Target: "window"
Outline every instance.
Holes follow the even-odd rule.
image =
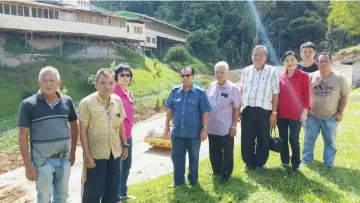
[[[147,43],[151,43],[151,41],[150,37],[146,37],[146,39]]]
[[[116,27],[121,27],[121,21],[117,19],[116,20]]]
[[[103,17],[99,16],[97,18],[97,24],[102,25],[103,23],[102,18]]]
[[[0,13],[3,13],[3,5],[4,4],[0,3]]]
[[[83,14],[78,13],[78,14],[77,18],[79,19],[77,19],[78,21],[79,22],[85,22],[86,18],[85,20],[85,15]]]
[[[156,44],[156,38],[152,38],[152,43],[155,44]]]
[[[49,18],[49,10],[47,9],[43,9],[43,15],[44,13],[43,17],[45,18]]]
[[[84,1],[81,0],[81,5],[84,5]]]
[[[38,17],[39,18],[43,18],[43,9],[38,8],[38,12],[37,10],[38,14],[37,18]]]
[[[80,0],[78,0],[78,4],[80,5]]]
[[[88,23],[92,23],[92,16],[90,15],[86,15],[86,22]]]
[[[30,16],[29,7],[24,7],[24,16],[29,17]]]
[[[49,17],[50,19],[54,19],[54,10],[50,9],[49,12]]]
[[[127,31],[129,34],[129,24],[127,27]]]
[[[32,17],[37,17],[37,8],[32,8]]]
[[[4,4],[4,13],[6,14],[10,14],[10,5],[8,4]]]
[[[113,26],[111,25],[112,23],[112,19],[110,18],[108,18],[108,26]]]
[[[11,5],[11,15],[17,15],[17,10],[16,5]]]
[[[54,10],[54,17],[55,19],[59,19],[59,10]]]
[[[22,6],[18,6],[18,16],[24,16],[23,9],[25,8]]]
[[[71,21],[71,13],[65,13],[65,20],[67,21]]]
[[[97,16],[92,16],[92,22],[90,23],[94,24],[97,24]]]

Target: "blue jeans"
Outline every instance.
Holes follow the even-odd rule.
[[[338,126],[338,122],[336,121],[334,115],[326,119],[320,120],[316,119],[314,116],[310,115],[307,121],[304,125],[305,132],[304,143],[302,163],[307,164],[312,162],[314,157],[314,146],[320,131],[322,135],[324,143],[324,148],[323,157],[324,165],[330,167],[334,167],[334,161],[335,155],[337,150],[335,145],[336,139],[336,131]]]
[[[68,196],[68,186],[71,169],[71,163],[69,157],[66,156],[61,158],[56,159],[48,158],[44,165],[39,166],[35,166],[37,170],[37,178],[36,182],[37,196],[37,203],[51,203],[51,198],[53,195],[53,203],[66,203]]]
[[[120,200],[120,197],[124,197],[127,196],[128,187],[127,186],[127,182],[129,175],[130,170],[132,163],[132,150],[133,146],[132,137],[130,137],[127,141],[128,145],[129,143],[128,151],[128,155],[127,159],[123,160],[120,161],[120,180],[118,194],[118,200]]]
[[[191,138],[175,136],[171,135],[172,147],[172,158],[174,170],[174,185],[178,185],[186,183],[184,178],[185,172],[186,151],[188,151],[189,159],[189,170],[188,179],[190,183],[194,185],[198,182],[198,177],[199,155],[200,145],[201,143],[200,138]]]

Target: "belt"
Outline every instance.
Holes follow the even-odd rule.
[[[58,159],[56,158],[61,158],[65,156],[66,152],[60,152],[62,153],[54,154],[51,156],[49,157],[51,158]]]

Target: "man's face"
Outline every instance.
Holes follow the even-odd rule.
[[[192,84],[193,78],[194,80],[194,74],[193,76],[192,72],[190,68],[186,68],[182,70],[181,73],[181,81],[183,85],[188,85]]]
[[[318,58],[318,68],[319,70],[323,70],[330,69],[331,67],[331,62],[329,56],[325,55],[320,55]]]
[[[252,60],[255,65],[255,66],[260,67],[258,66],[263,66],[265,64],[267,57],[266,53],[264,49],[260,47],[256,48],[253,52],[252,56]]]
[[[98,90],[99,94],[105,97],[109,97],[112,94],[115,87],[115,81],[113,77],[114,76],[101,74],[98,81],[95,84],[96,89]]]
[[[301,57],[303,61],[309,61],[314,59],[315,55],[315,50],[312,48],[303,48],[301,51]]]
[[[40,80],[38,80],[38,84],[40,88],[42,93],[50,95],[53,94],[55,94],[58,89],[59,89],[61,85],[61,81],[56,78],[56,73],[55,73],[51,71],[45,71],[41,76]]]
[[[215,73],[216,80],[219,82],[222,82],[226,80],[227,78],[227,74],[228,72],[225,67],[221,67],[217,69]]]

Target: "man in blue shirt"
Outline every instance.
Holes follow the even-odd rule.
[[[200,142],[207,139],[207,132],[208,114],[211,110],[211,106],[204,90],[192,84],[194,77],[194,69],[191,67],[181,68],[180,74],[181,76],[182,85],[173,89],[170,94],[165,105],[167,108],[165,127],[165,132],[170,134],[170,130],[169,123],[172,118],[174,119],[174,127],[171,132],[172,150],[172,158],[174,170],[174,184],[169,187],[174,187],[185,183],[184,175],[185,173],[186,150],[189,155],[189,170],[188,179],[191,185],[196,185],[198,181],[198,170],[199,158]]]

